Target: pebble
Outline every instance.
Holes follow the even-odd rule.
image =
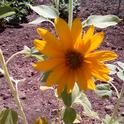
[[[106,107],[105,105],[105,110],[108,111],[109,111],[113,110],[114,106],[115,105],[107,105]]]
[[[25,100],[26,98],[26,96],[24,92],[19,92],[19,95],[20,99]]]
[[[122,112],[121,115],[122,116],[124,117],[124,112]]]

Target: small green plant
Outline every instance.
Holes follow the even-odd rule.
[[[32,11],[29,11],[29,7],[26,5],[32,2],[32,0],[18,0],[20,1],[16,0],[4,0],[0,1],[0,7],[7,7],[12,8],[10,9],[14,11],[14,14],[9,15],[3,18],[5,23],[6,22],[7,22],[11,24],[16,24],[21,23],[25,21],[26,21],[26,16]]]
[[[66,20],[68,19],[68,11],[69,7],[68,9],[68,2],[70,1],[66,0],[60,0],[59,3],[59,7],[56,6],[58,6],[57,3],[58,5],[57,0],[52,0],[53,5],[57,8],[60,14],[60,17]],[[76,15],[80,9],[80,5],[79,0],[74,0],[73,3],[73,12],[75,17],[75,13]]]
[[[7,6],[2,6],[4,7],[0,7],[0,26],[3,26],[4,22],[4,19],[15,14],[15,12],[11,7]]]
[[[55,94],[59,101],[63,101],[63,108],[57,108],[61,111],[58,111],[58,123],[60,124],[62,120],[64,124],[80,123],[81,119],[80,114],[79,116],[73,105],[77,104],[82,106],[84,111],[81,113],[85,116],[95,119],[99,120],[101,124],[120,124],[123,119],[118,113],[119,106],[121,101],[124,94],[124,63],[120,62],[116,62],[112,65],[109,64],[108,67],[103,62],[115,59],[118,56],[113,52],[105,50],[105,51],[94,51],[101,43],[104,36],[103,32],[94,34],[94,26],[100,28],[104,28],[115,25],[121,20],[117,16],[111,15],[104,15],[106,16],[97,15],[91,16],[81,23],[79,17],[73,21],[73,0],[69,0],[69,7],[68,25],[64,20],[60,18],[56,18],[59,16],[58,9],[60,7],[59,0],[55,0],[56,4],[56,8],[48,6],[43,5],[37,6],[28,5],[40,15],[39,22],[40,19],[51,22],[55,27],[59,36],[60,37],[56,37],[51,33],[47,30],[42,28],[38,28],[37,30],[44,40],[40,40],[36,39],[34,45],[37,50],[33,48],[31,49],[25,46],[23,50],[14,54],[6,61],[0,48],[0,62],[1,66],[0,71],[5,77],[11,92],[14,98],[19,111],[23,124],[28,124],[27,118],[26,118],[21,101],[19,98],[18,87],[18,83],[23,80],[16,80],[10,76],[7,65],[16,55],[23,54],[29,57],[34,57],[40,60],[33,65],[36,70],[44,72],[41,81],[46,82],[49,87],[43,88],[44,89],[51,88],[54,84],[57,85],[56,89],[52,88],[55,92]],[[111,87],[113,87],[116,92],[117,97],[116,104],[114,108],[112,116],[106,114],[104,118],[99,118],[98,112],[93,111],[92,105],[89,100],[86,94],[85,95],[85,90],[89,90],[92,89],[99,97],[108,98],[112,96],[112,92]],[[0,123],[5,124],[17,124],[18,116],[16,112],[11,109],[5,109],[0,112]],[[110,71],[108,70],[112,70],[110,74],[116,74],[122,81],[122,88],[120,93],[114,85],[111,79],[108,75]],[[41,117],[36,120],[35,124],[48,124],[47,119]],[[82,38],[82,28],[87,26],[91,26],[90,27]],[[109,84],[101,84],[95,85],[94,82],[97,79],[106,82]],[[55,18],[55,23],[51,21]],[[51,123],[56,124],[56,122]],[[40,87],[41,91],[42,87]]]

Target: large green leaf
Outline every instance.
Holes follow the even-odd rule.
[[[68,106],[68,107],[72,105],[72,94],[70,92],[68,95],[66,88],[65,88],[61,95],[61,97],[65,105]]]
[[[63,121],[64,119],[65,124],[72,124],[72,123],[76,118],[76,113],[75,109],[71,108],[72,107],[67,107],[64,112]]]
[[[35,47],[30,48],[26,46],[24,46],[24,48],[22,52],[23,52],[23,55],[24,53],[26,57],[33,57],[39,60],[43,61],[44,59],[43,55],[40,53],[39,52],[39,51],[34,48]]]
[[[108,91],[110,90],[95,90],[96,95],[103,98],[107,98],[112,96],[112,90]]]
[[[0,7],[0,19],[5,18],[9,16],[11,16],[15,14],[15,12],[12,8],[8,6],[3,6],[5,7]]]
[[[48,19],[53,19],[59,16],[59,13],[54,7],[50,6],[43,5],[35,6],[29,5],[31,9],[41,16]]]
[[[45,18],[41,16],[37,18],[31,22],[28,23],[31,24],[35,24],[36,25],[48,20],[48,19]]]
[[[79,95],[78,95],[73,103],[73,104],[76,103],[74,104],[79,104],[83,106],[85,110],[86,109],[88,109],[86,108],[91,109],[92,109],[91,103],[90,103],[89,99],[88,99],[86,94],[82,92],[81,91]]]
[[[72,102],[74,102],[76,98],[80,93],[80,91],[79,87],[77,83],[76,82],[72,91]]]
[[[118,66],[122,67],[120,68],[124,70],[124,63],[119,61],[115,62],[119,65]]]
[[[117,73],[117,66],[113,64],[106,64],[106,66],[110,69],[110,73],[108,74],[112,75]]]
[[[107,114],[103,120],[102,119],[102,124],[109,124],[110,120],[111,120],[111,116]],[[123,119],[122,117],[117,117],[119,118],[113,119],[111,124],[120,124],[121,121],[122,123]]]
[[[107,98],[112,96],[112,92],[111,88],[109,84],[98,84],[96,87],[96,88],[95,92],[97,96],[104,98]]]
[[[11,109],[4,109],[0,114],[0,124],[17,124],[18,116],[17,112],[16,112]]]
[[[117,72],[117,76],[122,80],[124,81],[124,70]]]
[[[86,20],[82,22],[83,27],[84,27],[88,26],[93,25],[96,27],[101,28],[106,28],[110,26],[113,26],[119,23],[121,20],[120,18],[114,15],[103,15],[105,16],[99,15],[93,15],[89,16]]]
[[[81,92],[79,93],[78,93],[74,101],[73,100],[73,104],[78,104],[82,106],[83,106],[84,110],[84,114],[87,116],[89,116],[89,117],[98,119],[99,118],[96,112],[92,111],[92,107],[90,102],[86,94],[82,92]]]

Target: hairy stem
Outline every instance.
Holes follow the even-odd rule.
[[[20,112],[21,116],[23,119],[23,124],[28,124],[25,114],[23,110],[22,104],[21,104],[18,93],[15,88],[10,78],[10,76],[7,68],[3,54],[0,48],[0,61],[2,68],[4,72],[4,75],[6,79],[8,84],[13,96],[14,96],[14,98]]]
[[[56,7],[59,12],[59,6],[60,0],[56,0]]]
[[[111,119],[108,124],[112,124],[113,122],[112,121],[117,117],[118,113],[119,106],[124,93],[124,80],[123,82],[122,89],[121,90],[119,98],[118,97],[117,102],[114,108],[114,109]]]
[[[72,27],[73,15],[73,0],[69,0],[69,11],[68,20],[68,24],[70,28]]]
[[[6,65],[16,56],[23,53],[23,49],[22,51],[20,51],[14,54],[6,61]]]
[[[109,82],[109,83],[114,89],[116,93],[118,99],[120,96],[120,95],[117,89],[113,83],[111,82]]]

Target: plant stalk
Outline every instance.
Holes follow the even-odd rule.
[[[59,6],[60,0],[56,0],[56,7],[59,12]]]
[[[21,116],[23,119],[23,124],[28,124],[25,114],[23,110],[22,104],[21,104],[18,93],[15,88],[10,78],[10,76],[7,68],[3,54],[0,48],[0,61],[2,68],[4,72],[4,75],[6,79],[8,84],[13,96],[14,96],[14,98],[20,112]]]
[[[69,0],[69,11],[68,20],[68,24],[70,28],[72,27],[73,15],[73,0]]]
[[[23,53],[23,49],[22,51],[17,52],[10,57],[6,62],[6,65],[16,56]]]
[[[117,116],[120,103],[122,98],[124,94],[124,82],[123,80],[122,90],[121,88],[120,96],[117,100],[117,102],[114,108],[114,109],[111,119],[108,124],[112,124],[114,122],[112,122]]]
[[[119,92],[112,82],[109,82],[109,83],[114,89],[116,93],[118,99],[120,96]]]

